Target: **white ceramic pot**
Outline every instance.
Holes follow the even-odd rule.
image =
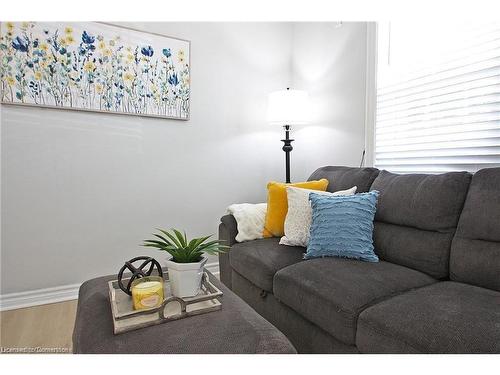
[[[166,263],[171,284],[171,290],[174,296],[179,297],[191,297],[197,295],[200,290],[204,266],[209,258],[203,257],[198,263],[175,263],[170,256]]]

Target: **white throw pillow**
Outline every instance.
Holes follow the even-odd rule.
[[[339,196],[346,195],[353,195],[356,193],[357,187],[355,186],[347,190],[337,191],[333,193],[287,186],[288,211],[285,219],[284,228],[285,235],[281,238],[279,243],[283,245],[294,246],[300,246],[307,247],[309,240],[309,233],[312,220],[312,210],[309,199],[309,194],[312,192],[323,195]]]
[[[238,232],[235,238],[236,242],[241,242],[263,238],[264,225],[267,208],[267,203],[252,204],[246,203],[241,204],[235,204],[231,205],[227,208],[227,212],[233,215],[237,223]]]

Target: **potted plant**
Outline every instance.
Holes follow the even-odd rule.
[[[189,297],[197,295],[200,291],[203,268],[208,259],[202,254],[217,254],[225,251],[230,246],[223,246],[219,240],[207,241],[212,235],[188,240],[185,231],[183,234],[178,230],[174,229],[170,232],[162,229],[158,229],[159,233],[153,233],[156,239],[144,240],[143,246],[152,247],[170,254],[166,262],[173,295],[177,297]]]

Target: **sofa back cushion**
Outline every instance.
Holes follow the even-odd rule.
[[[380,259],[415,269],[426,273],[438,279],[448,278],[449,258],[451,243],[467,193],[471,178],[471,174],[464,172],[454,172],[436,175],[426,174],[414,174],[402,175],[381,171],[370,188],[380,192],[375,220],[374,239],[375,250]]]
[[[500,291],[500,168],[490,168],[480,170],[473,176],[455,236],[452,243],[450,262],[450,279],[457,281],[467,283]]]
[[[357,185],[357,192],[360,193],[369,191],[370,187],[377,176],[379,172],[379,170],[375,168],[362,168],[339,166],[326,166],[318,169],[312,173],[308,180],[318,180],[324,178],[329,181],[327,191],[332,192],[349,189]]]

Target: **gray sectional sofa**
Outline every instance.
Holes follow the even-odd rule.
[[[374,245],[381,262],[373,263],[337,258],[302,259],[306,248],[278,245],[279,238],[263,239],[236,244],[237,225],[234,217],[227,215],[221,218],[218,237],[232,245],[229,252],[220,256],[221,280],[259,313],[284,333],[300,353],[500,353],[500,168],[483,169],[473,175],[466,172],[455,172],[437,175],[414,174],[400,175],[371,168],[329,167],[317,169],[309,179],[327,178],[330,182],[328,190],[335,191],[358,186],[358,193],[377,189],[380,193],[374,227]]]

